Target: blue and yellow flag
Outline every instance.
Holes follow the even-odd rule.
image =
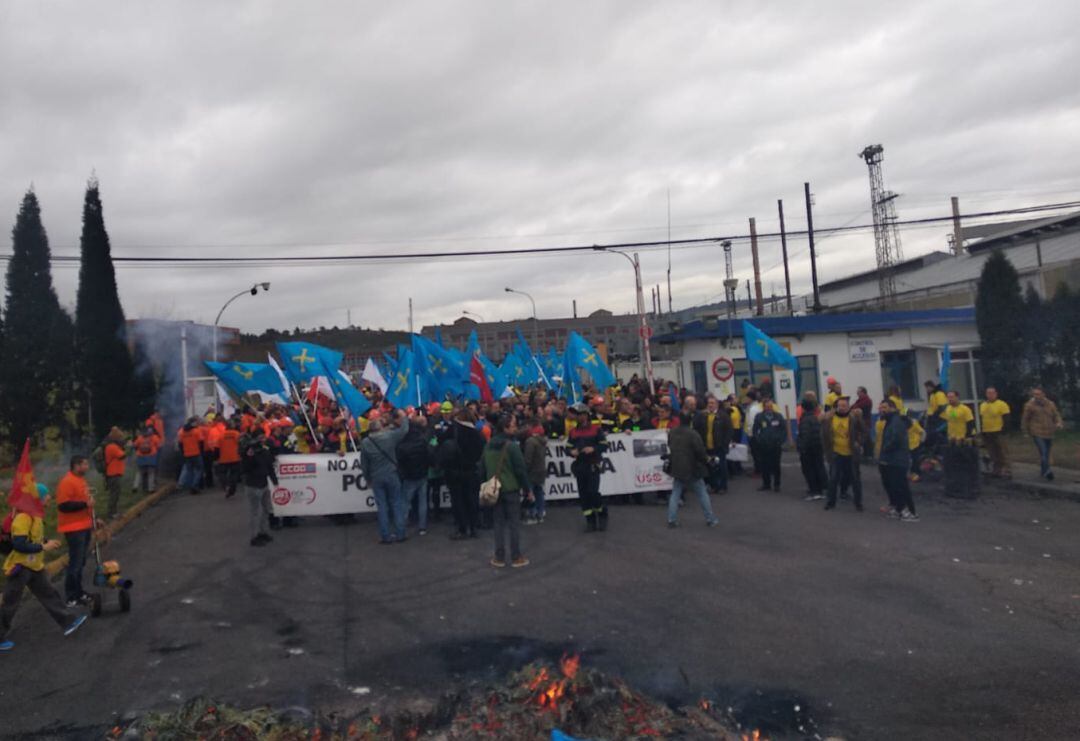
[[[362,415],[368,411],[372,406],[369,400],[358,390],[354,387],[349,377],[343,371],[339,370],[328,376],[339,406],[347,410],[350,416],[355,417]]]
[[[282,360],[283,370],[291,381],[298,386],[318,376],[332,377],[337,374],[343,359],[342,353],[312,343],[302,342],[277,342],[277,348]]]
[[[797,360],[785,349],[774,340],[746,320],[742,321],[745,342],[747,359],[752,362],[784,367],[795,371],[799,370]]]
[[[283,388],[280,376],[269,364],[261,363],[243,363],[239,362],[227,363],[205,361],[205,365],[216,378],[229,390],[238,396],[242,396],[250,392],[258,392],[281,395],[287,397],[290,393]]]
[[[414,355],[410,349],[405,349],[398,357],[394,373],[386,379],[388,383],[388,387],[385,397],[394,406],[400,408],[419,405],[421,403],[420,398],[419,379],[415,368]]]
[[[605,363],[593,346],[576,332],[571,332],[567,344],[565,355],[568,368],[575,371],[586,371],[599,389],[604,389],[617,383],[617,379]]]

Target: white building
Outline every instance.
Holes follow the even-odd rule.
[[[925,409],[924,381],[938,378],[943,347],[949,344],[952,361],[949,377],[950,388],[959,391],[962,401],[975,402],[983,387],[978,347],[979,343],[973,307],[929,310],[750,318],[752,324],[788,349],[799,361],[798,373],[747,361],[741,320],[696,320],[654,338],[654,342],[671,346],[680,363],[682,385],[699,394],[710,392],[722,397],[737,391],[744,378],[757,385],[765,377],[771,378],[780,409],[790,417],[801,394],[809,389],[823,398],[826,378],[833,375],[853,398],[858,386],[864,386],[876,403],[883,399],[889,385],[899,385],[906,404],[915,409]]]

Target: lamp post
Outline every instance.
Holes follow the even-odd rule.
[[[218,326],[222,315],[226,308],[236,299],[246,294],[254,296],[258,293],[260,288],[264,291],[269,291],[270,287],[270,282],[255,283],[251,288],[240,292],[233,296],[223,305],[216,318],[213,327],[213,358],[216,363],[218,360]]]
[[[474,317],[478,319],[482,322],[486,321],[482,316],[474,312],[466,310],[462,310],[462,314],[466,316],[470,316]]]
[[[625,253],[599,246],[594,246],[594,250],[622,256],[630,262],[634,270],[637,313],[638,315],[639,353],[643,375],[645,376],[649,385],[650,393],[654,390],[654,382],[650,343],[651,330],[648,324],[645,309],[639,258],[638,253],[634,253],[633,257]]]
[[[533,352],[536,352],[538,348],[538,322],[535,302],[532,296],[525,292],[506,287],[504,292],[520,294],[528,298],[531,302],[533,314],[533,344],[534,348]]]

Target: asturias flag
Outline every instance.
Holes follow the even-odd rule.
[[[270,364],[262,363],[243,363],[239,362],[227,363],[204,361],[207,367],[213,375],[217,377],[224,386],[238,396],[242,396],[250,392],[262,392],[269,394],[288,396],[288,392],[282,385],[281,378]]]
[[[747,357],[752,362],[785,367],[797,372],[798,364],[795,358],[785,349],[774,340],[746,320],[742,321]]]
[[[340,368],[343,358],[342,353],[312,343],[300,342],[278,342],[277,347],[281,358],[284,371],[291,381],[298,386],[317,376],[329,376],[336,373]]]
[[[387,379],[389,384],[385,399],[394,406],[402,409],[419,404],[419,391],[417,374],[414,365],[414,357],[411,349],[406,349],[397,359],[396,368],[391,378]]]
[[[586,371],[599,389],[604,389],[617,383],[617,379],[600,357],[596,349],[587,341],[576,332],[571,332],[568,341],[565,355],[569,369]]]

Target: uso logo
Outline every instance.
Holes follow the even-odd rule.
[[[316,474],[316,464],[311,461],[306,463],[279,463],[279,473],[282,475],[295,475]]]
[[[309,505],[315,502],[316,496],[316,492],[312,487],[296,490],[292,490],[282,487],[277,487],[272,494],[272,500],[275,505],[284,506],[293,503],[301,505]]]

